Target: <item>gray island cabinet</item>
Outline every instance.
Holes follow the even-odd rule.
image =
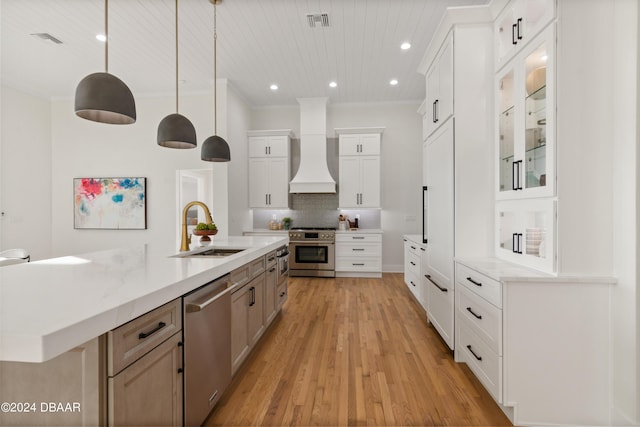
[[[127,425],[183,425],[183,377],[185,368],[183,361],[183,319],[182,296],[217,278],[253,265],[269,262],[274,250],[287,242],[286,238],[274,236],[216,238],[213,246],[246,249],[234,255],[223,257],[175,257],[175,250],[147,245],[137,248],[111,250],[34,262],[0,269],[0,404],[0,425],[46,425],[69,426]],[[231,293],[240,285],[231,282]]]

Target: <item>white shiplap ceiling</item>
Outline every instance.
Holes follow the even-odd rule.
[[[295,97],[329,96],[331,103],[394,102],[423,99],[425,78],[417,73],[418,65],[446,7],[487,4],[489,0],[225,0],[217,6],[218,47],[217,76],[228,80],[252,106],[297,105]],[[104,0],[0,0],[1,74],[2,84],[45,97],[72,97],[78,82],[87,74],[104,70],[104,44],[95,40],[95,35],[104,32]],[[175,89],[175,0],[109,0],[109,71],[127,83],[135,95],[172,94]],[[181,93],[211,91],[213,76],[213,7],[209,0],[179,0],[179,68]],[[330,27],[309,28],[306,14],[328,13]],[[33,37],[31,33],[48,33],[64,43],[58,45]],[[413,45],[408,51],[402,51],[399,46],[407,40]],[[280,87],[275,93],[268,88],[273,82]],[[339,84],[333,90],[328,85],[333,79]],[[388,84],[393,77],[400,83],[393,87]]]

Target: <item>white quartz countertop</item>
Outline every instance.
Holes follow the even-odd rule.
[[[559,283],[591,283],[616,284],[617,278],[606,276],[589,276],[567,275],[553,275],[535,270],[499,259],[490,257],[482,258],[473,258],[457,257],[455,261],[492,278],[503,283],[518,282]]]
[[[410,234],[412,235],[403,235],[403,238],[411,241],[420,245],[423,245],[423,237],[424,236],[415,234],[416,235]]]
[[[209,247],[241,248],[246,250],[227,257],[213,258],[183,258],[171,257],[179,252],[171,245],[164,247],[151,245],[102,251],[8,266],[0,268],[0,361],[43,362],[78,346],[199,287],[287,243],[288,239],[282,236],[244,236],[242,237],[216,238]],[[192,244],[192,252],[206,249]]]

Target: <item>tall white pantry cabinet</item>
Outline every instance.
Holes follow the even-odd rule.
[[[419,71],[425,75],[427,92],[425,102],[419,111],[423,114],[423,183],[426,187],[426,253],[420,279],[425,292],[427,319],[437,330],[450,348],[454,348],[454,301],[455,295],[454,256],[481,256],[487,254],[492,244],[493,201],[492,184],[492,129],[491,122],[493,59],[491,55],[492,29],[490,19],[478,23],[474,14],[462,9],[449,9],[424,57]]]

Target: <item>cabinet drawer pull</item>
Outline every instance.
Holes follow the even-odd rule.
[[[467,307],[466,310],[472,314],[475,317],[479,320],[483,319],[482,318],[482,316],[474,312],[471,307]]]
[[[286,291],[285,293],[284,291],[280,293],[280,297],[282,297],[286,295]]]
[[[414,266],[416,266],[416,264],[412,261],[410,261],[410,264]]]
[[[432,280],[430,275],[425,275],[426,278],[435,286],[441,291],[444,292],[448,292],[448,289],[440,286],[435,282]]]
[[[352,236],[352,240],[353,239],[361,240],[366,238],[363,236]]]
[[[140,340],[145,339],[150,336],[157,332],[166,326],[166,322],[159,322],[157,326],[155,328],[148,332],[143,332],[139,333],[139,336],[138,336]]]
[[[478,361],[482,361],[482,357],[477,355],[473,350],[471,346],[472,345],[467,345],[466,347],[473,355]]]
[[[523,18],[518,18],[517,21],[517,40],[522,40],[521,27],[521,23],[522,25]]]
[[[466,280],[470,282],[479,287],[483,286],[481,282],[478,282],[474,280],[470,277],[467,277]]]
[[[218,394],[218,390],[215,390],[213,394],[210,396],[208,400],[209,404],[216,398]]]
[[[420,247],[421,251],[425,251],[426,253],[426,249],[422,247],[421,248]]]
[[[352,251],[365,251],[365,249],[363,248],[352,248]]]
[[[413,285],[415,288],[416,284],[412,281],[410,281],[411,285]]]
[[[273,267],[269,270],[270,273],[275,271],[276,269],[277,268]]]
[[[251,291],[251,300],[249,304],[250,307],[254,305],[255,303],[255,287],[251,287],[249,290],[250,293]]]
[[[362,263],[352,263],[352,266],[363,266],[366,264]]]
[[[415,250],[418,249],[414,246],[411,246],[410,245],[411,249]]]

